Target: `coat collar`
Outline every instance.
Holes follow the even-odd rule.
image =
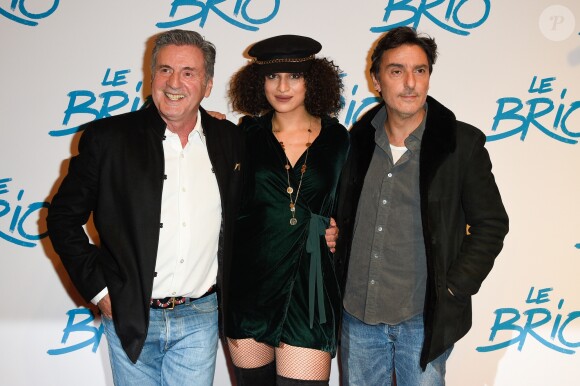
[[[454,114],[447,108],[429,95],[427,98],[428,110],[425,131],[421,143],[420,163],[421,171],[421,182],[422,190],[426,191],[436,171],[447,156],[456,150],[456,128],[457,122]],[[351,131],[351,142],[353,147],[360,149],[358,156],[360,165],[365,172],[370,162],[375,144],[374,140],[375,130],[371,122],[379,110],[385,106],[383,101],[366,113],[360,120],[356,122]]]
[[[156,107],[152,101],[151,101],[143,108],[146,115],[146,119],[145,120],[149,126],[161,139],[164,135],[166,127],[167,126],[165,122],[161,117]]]
[[[428,96],[427,101],[428,109],[426,125],[423,141],[429,142],[429,144],[440,149],[440,151],[447,153],[454,151],[455,147],[455,129],[456,119],[454,114],[448,109],[432,97]],[[352,133],[356,135],[360,131],[366,129],[374,132],[374,128],[370,123],[380,109],[384,107],[385,103],[381,102],[366,113],[363,116],[352,128]]]
[[[426,198],[429,186],[437,170],[446,158],[455,151],[456,145],[456,122],[455,115],[448,109],[433,98],[427,97],[427,103],[429,107],[427,118],[425,131],[421,142],[420,163],[420,176],[421,194],[422,198]]]
[[[423,141],[429,150],[432,148],[439,149],[435,152],[449,153],[454,152],[456,145],[455,135],[456,125],[456,117],[452,112],[432,97],[428,96],[427,99],[428,109],[426,125]]]

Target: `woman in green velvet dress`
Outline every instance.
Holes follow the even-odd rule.
[[[245,183],[244,203],[236,227],[236,240],[229,287],[230,299],[226,317],[226,333],[238,385],[328,385],[331,359],[336,353],[338,323],[341,312],[340,292],[332,260],[324,235],[334,208],[336,187],[349,148],[348,131],[333,117],[341,108],[340,95],[343,87],[338,67],[327,59],[314,57],[322,49],[318,42],[310,38],[293,35],[281,35],[256,43],[248,52],[255,59],[233,76],[229,93],[233,109],[246,114],[240,125],[245,134],[247,160],[243,168]]]

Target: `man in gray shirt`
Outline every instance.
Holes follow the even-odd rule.
[[[473,126],[456,120],[453,113],[427,94],[432,68],[437,56],[437,46],[433,38],[420,35],[411,27],[398,27],[385,34],[379,41],[372,55],[371,75],[375,89],[381,94],[383,102],[366,113],[351,129],[351,150],[341,181],[337,221],[341,232],[336,254],[337,272],[342,272],[344,295],[341,359],[344,385],[390,385],[395,373],[398,386],[444,385],[445,365],[454,343],[466,334],[471,326],[471,296],[477,292],[502,248],[508,229],[508,218],[491,170],[491,162],[485,147],[485,135]]]

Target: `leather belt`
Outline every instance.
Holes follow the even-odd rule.
[[[198,298],[176,297],[168,297],[161,299],[151,299],[150,304],[150,308],[155,309],[165,309],[172,310],[175,306],[180,305],[186,303],[189,299],[189,303],[190,302],[203,298],[212,294],[216,291],[215,284],[209,290]]]

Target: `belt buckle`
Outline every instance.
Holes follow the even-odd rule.
[[[175,297],[171,297],[169,301],[170,305],[167,307],[169,310],[173,310],[175,306]]]

